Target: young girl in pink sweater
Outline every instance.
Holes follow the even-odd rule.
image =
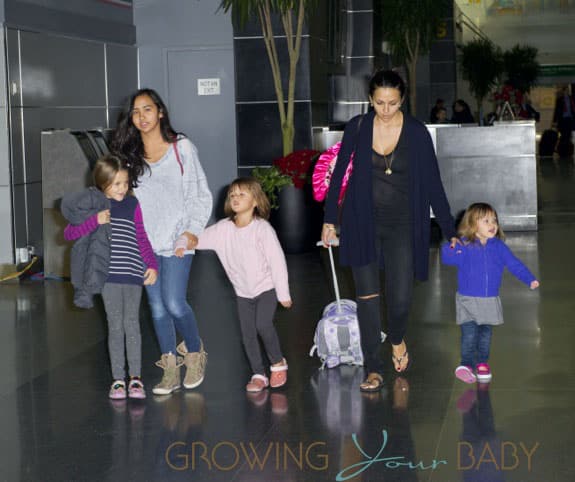
[[[283,386],[287,381],[287,363],[282,354],[277,333],[273,323],[278,300],[284,308],[290,308],[292,304],[289,289],[287,267],[284,254],[274,230],[267,220],[270,213],[270,204],[260,185],[254,178],[238,178],[230,184],[224,208],[224,212],[228,217],[209,227],[198,238],[198,244],[194,249],[207,250],[215,250],[235,290],[243,343],[253,374],[250,381],[246,386],[247,392],[259,392],[269,386],[275,388]],[[268,380],[259,343],[258,336],[260,337],[271,365],[270,369],[271,375]],[[182,248],[177,242],[175,248],[176,257],[182,255]]]

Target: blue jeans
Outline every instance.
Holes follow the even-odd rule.
[[[158,276],[155,285],[146,285],[146,290],[154,324],[156,334],[162,354],[171,353],[176,354],[176,329],[183,338],[189,352],[196,352],[200,350],[200,341],[196,319],[193,311],[186,299],[189,275],[193,258],[192,253],[181,258],[174,256],[168,257],[156,256],[158,267]]]
[[[492,325],[479,325],[474,321],[469,321],[460,325],[461,331],[461,365],[473,367],[477,364],[487,362],[489,358],[492,333]]]

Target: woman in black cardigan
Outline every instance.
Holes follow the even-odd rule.
[[[374,111],[350,120],[346,126],[338,158],[326,200],[322,239],[325,245],[336,239],[336,225],[339,221],[338,196],[343,178],[351,153],[355,151],[353,169],[341,211],[340,230],[340,263],[352,267],[357,299],[362,348],[367,377],[360,387],[361,391],[379,391],[382,387],[383,363],[379,355],[381,326],[379,270],[384,268],[387,309],[387,333],[392,346],[392,361],[397,372],[406,372],[411,362],[404,338],[412,296],[413,278],[426,281],[428,270],[431,207],[444,235],[454,243],[456,239],[455,226],[441,180],[431,137],[423,124],[399,110],[405,98],[405,84],[399,75],[392,71],[378,71],[369,84],[370,101]]]

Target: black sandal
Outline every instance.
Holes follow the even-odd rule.
[[[383,378],[379,373],[375,372],[370,372],[365,381],[360,384],[360,390],[363,392],[376,392],[380,391],[383,387]]]

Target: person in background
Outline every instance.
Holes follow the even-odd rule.
[[[439,123],[438,116],[440,110],[445,110],[445,103],[444,99],[438,98],[430,113],[430,123],[434,124]]]
[[[437,112],[435,124],[444,124],[449,122],[447,118],[447,109],[443,107],[439,109],[438,110]]]
[[[564,147],[572,144],[571,136],[575,123],[575,99],[570,94],[568,86],[563,86],[557,96],[553,117],[553,124],[559,132],[559,138],[557,150],[561,152],[570,150]]]
[[[452,109],[453,113],[451,120],[451,123],[460,124],[466,124],[475,123],[475,120],[468,104],[462,99],[459,99],[454,102]]]

